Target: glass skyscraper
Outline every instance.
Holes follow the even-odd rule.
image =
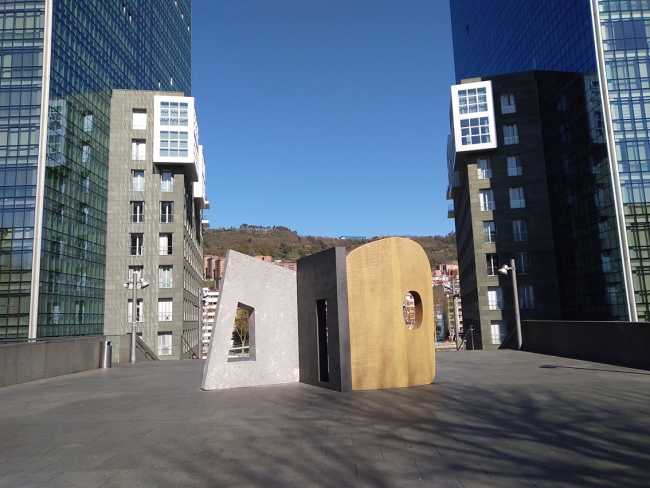
[[[0,218],[0,339],[95,334],[103,333],[106,257],[106,226],[110,108],[112,89],[166,90],[191,94],[191,0],[29,0],[0,0],[1,67],[0,88]]]
[[[529,71],[537,72],[546,170],[558,275],[562,318],[570,320],[650,320],[650,85],[650,0],[548,0],[543,2],[450,0],[456,74],[457,80]]]

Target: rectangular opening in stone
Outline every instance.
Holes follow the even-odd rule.
[[[238,303],[234,321],[228,360],[231,361],[254,360],[254,321],[253,319],[254,309],[241,303]]]
[[[319,380],[322,382],[329,382],[329,352],[328,335],[327,312],[327,299],[316,300],[317,310],[317,321],[318,343],[319,375]]]

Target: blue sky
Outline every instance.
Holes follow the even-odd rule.
[[[212,227],[237,227],[242,224],[287,226],[302,235],[338,236],[413,235],[444,235],[453,230],[453,220],[447,219],[446,182],[446,138],[448,133],[449,87],[454,81],[449,8],[447,0],[193,0],[193,88],[207,168],[207,192],[212,208],[206,212]]]

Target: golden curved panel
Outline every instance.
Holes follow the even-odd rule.
[[[352,390],[363,390],[404,387],[431,384],[435,375],[434,314],[430,264],[425,252],[419,244],[407,238],[389,238],[370,243],[356,249],[347,255],[347,272]],[[415,291],[421,297],[421,308],[418,314],[419,327],[409,330],[404,321],[403,304],[405,293]]]

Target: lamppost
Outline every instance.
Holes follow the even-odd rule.
[[[459,350],[462,344],[462,340],[460,334],[459,306],[458,305],[459,294],[456,292],[455,281],[452,281],[452,296],[454,315],[454,324],[456,335],[456,342],[457,350]]]
[[[510,270],[511,273],[514,299],[515,311],[516,325],[517,345],[518,345],[517,349],[520,350],[522,345],[522,336],[520,314],[516,273],[515,260],[511,258],[510,262],[510,266],[504,265],[497,271],[503,275],[507,275]]]
[[[135,270],[132,270],[131,277],[122,285],[126,288],[132,287],[132,306],[131,310],[132,314],[132,325],[130,351],[130,363],[135,363],[136,325],[137,327],[137,288],[139,284],[142,290],[150,285],[144,279],[138,276]]]

